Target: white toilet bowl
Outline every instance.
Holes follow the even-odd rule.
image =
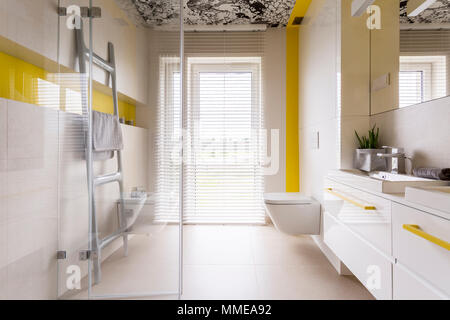
[[[266,193],[264,196],[265,207],[267,212],[278,231],[291,235],[318,235],[320,232],[320,204],[314,199],[307,197],[300,193]]]

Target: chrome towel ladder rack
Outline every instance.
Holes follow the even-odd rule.
[[[88,92],[86,85],[88,77],[87,74],[86,59],[90,61],[108,73],[110,79],[112,84],[112,93],[114,108],[114,115],[119,119],[118,97],[116,79],[116,71],[114,47],[110,41],[108,44],[108,62],[96,54],[87,49],[84,41],[83,26],[81,21],[80,28],[76,29],[76,41],[80,72],[83,78],[81,91],[82,93],[83,115],[87,120],[87,125],[85,126],[86,144],[86,156],[89,202],[89,250],[80,252],[80,259],[93,261],[94,284],[100,283],[101,279],[101,252],[103,248],[122,236],[125,256],[128,256],[128,236],[124,211],[124,198],[122,155],[121,150],[115,150],[117,161],[117,172],[101,176],[94,176],[93,165],[93,143],[92,145],[93,129],[92,104],[88,98]],[[95,188],[110,183],[118,183],[120,192],[120,203],[118,211],[118,230],[104,238],[99,238],[95,200]]]

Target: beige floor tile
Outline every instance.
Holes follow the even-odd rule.
[[[300,237],[294,237],[281,234],[276,234],[263,228],[261,234],[257,229],[252,236],[252,247],[256,266],[257,265],[297,265],[302,266],[323,265],[328,263],[326,258],[311,238],[306,236]]]
[[[326,264],[322,266],[256,266],[257,277],[263,299],[307,300],[335,300],[358,299],[373,299],[369,292],[352,276],[339,276],[330,264]]]
[[[183,299],[208,299],[219,300],[242,299],[288,299],[292,300],[303,299],[374,299],[355,277],[340,277],[311,239],[310,237],[290,237],[279,233],[272,227],[186,226],[184,236],[185,263],[183,268],[184,280]],[[124,257],[121,249],[117,251],[102,264],[103,279],[101,283],[93,288],[93,295],[113,295],[177,290],[178,280],[178,227],[168,226],[160,235],[150,238],[137,236],[130,240],[129,257]],[[163,295],[154,297],[134,297],[138,299],[177,299],[176,295]],[[86,290],[72,297],[78,299],[87,299]]]
[[[129,255],[125,257],[121,248],[116,251],[102,263],[102,278],[101,283],[92,287],[91,293],[93,298],[97,297],[111,296],[115,297],[120,296],[132,296],[141,299],[170,299],[174,297],[173,293],[178,292],[179,259],[178,250],[178,234],[173,227],[168,227],[157,235],[151,237],[140,235],[132,237],[129,241]],[[87,289],[88,285],[86,276],[82,282],[82,291],[65,294],[62,299],[88,299],[88,294]],[[151,294],[158,294],[152,298]]]
[[[241,300],[256,299],[260,298],[254,266],[240,266],[224,265],[220,266],[206,265],[188,265],[184,267],[184,282],[183,299],[190,300],[229,300],[236,299]]]
[[[251,247],[251,232],[249,227],[206,226],[194,226],[186,228],[184,240],[184,265],[253,265],[254,262]]]

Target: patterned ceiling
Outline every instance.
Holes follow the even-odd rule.
[[[219,25],[242,24],[264,24],[270,27],[286,26],[288,22],[296,0],[185,0],[185,23],[191,25]],[[178,0],[129,0],[133,2],[137,10],[148,25],[153,26],[160,26],[173,23],[179,19],[177,4]]]
[[[213,25],[248,24],[265,24],[270,27],[279,27],[286,26],[288,22],[296,0],[184,0],[184,10],[186,24],[193,25]],[[179,23],[179,0],[114,0],[132,17],[136,24],[142,24],[148,26],[161,26]],[[401,23],[431,23],[435,24],[444,23],[450,23],[450,0],[438,0],[426,10],[416,17],[408,17],[406,13],[407,4],[409,0],[399,0],[400,4],[400,17]]]
[[[428,9],[424,10],[421,14],[416,17],[408,17],[406,12],[407,4],[409,0],[400,0],[400,3],[401,23],[431,23],[435,24],[444,23],[450,23],[450,0],[438,0],[432,5]]]

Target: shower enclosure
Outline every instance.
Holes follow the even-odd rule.
[[[181,18],[179,0],[172,0],[176,18],[164,28],[156,30],[146,29],[123,10],[124,1],[60,0],[59,4],[58,59],[60,71],[55,75],[61,88],[65,90],[65,109],[59,113],[59,147],[58,262],[58,297],[64,299],[136,298],[140,297],[177,298],[181,295],[182,235],[180,190],[182,183],[181,160],[179,156],[181,148],[181,103],[182,99],[180,61],[182,42]],[[94,161],[91,169],[88,164],[90,155],[85,141],[92,141],[92,110],[113,114],[113,76],[109,64],[114,46],[119,114],[122,129],[124,147],[120,161],[116,158],[104,161]],[[153,159],[159,160],[163,153],[171,153],[173,161],[167,164],[154,164]],[[173,121],[170,127],[154,127],[160,117],[170,117]],[[119,169],[122,173],[107,183],[96,183],[97,177],[112,177]],[[84,35],[85,54],[76,55],[80,48],[80,37],[75,36],[77,32]],[[150,169],[157,166],[162,171],[155,177]],[[167,96],[166,81],[175,89]],[[164,135],[163,144],[155,142],[158,135]]]
[[[181,153],[182,112],[181,104],[183,92],[181,85],[183,76],[181,63],[183,35],[179,0],[169,0],[172,20],[159,28],[149,28],[137,12],[133,16],[134,0],[0,0],[0,299],[93,299],[154,297],[176,299],[180,297],[182,280]],[[92,160],[93,110],[113,115],[119,120],[124,149],[99,161]]]

